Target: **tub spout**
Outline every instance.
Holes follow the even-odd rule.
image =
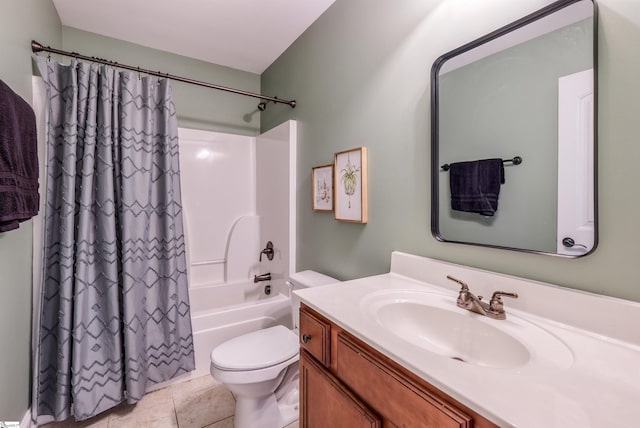
[[[264,281],[271,281],[271,275],[270,273],[266,273],[264,274],[258,275],[254,275],[254,283],[256,283]]]

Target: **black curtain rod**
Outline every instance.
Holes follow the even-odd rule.
[[[48,52],[71,57],[97,63],[109,65],[149,75],[173,80],[205,87],[260,99],[261,101],[258,105],[259,111],[264,111],[266,107],[266,101],[277,103],[287,104],[292,108],[296,107],[296,100],[286,100],[245,91],[191,79],[160,72],[127,65],[101,58],[87,56],[74,52],[65,51],[45,46],[33,39],[31,43],[31,48],[34,53],[44,52]]]

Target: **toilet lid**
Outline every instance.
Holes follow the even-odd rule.
[[[290,359],[298,353],[299,345],[297,336],[291,331],[282,325],[273,327],[246,334],[232,339],[216,347],[211,354],[211,361],[217,368],[231,370],[252,370],[269,367]]]

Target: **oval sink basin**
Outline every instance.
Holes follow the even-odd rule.
[[[514,368],[524,366],[533,362],[546,362],[555,366],[568,367],[573,361],[572,353],[559,339],[533,324],[510,314],[506,320],[495,320],[457,307],[454,298],[434,293],[409,290],[389,290],[368,295],[361,303],[362,309],[370,316],[386,331],[413,345],[436,354],[456,360],[480,366],[499,368]]]

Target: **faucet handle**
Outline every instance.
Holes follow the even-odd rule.
[[[506,292],[502,291],[497,291],[493,293],[492,300],[494,299],[498,299],[499,300],[501,296],[509,297],[513,298],[517,298],[519,297],[517,293]]]
[[[516,293],[507,292],[499,291],[494,292],[490,301],[489,308],[491,312],[498,313],[504,313],[504,304],[501,298],[501,296],[509,297],[514,298],[518,298],[518,294]]]
[[[465,307],[471,299],[468,285],[463,281],[449,275],[447,275],[446,278],[457,283],[461,286],[457,299],[457,305],[460,307]]]
[[[469,288],[467,284],[463,281],[449,275],[447,275],[446,278],[459,284],[460,286],[461,284],[461,292],[468,292],[469,290]]]
[[[273,260],[274,256],[274,247],[272,242],[268,241],[265,248],[260,252],[259,257],[259,262],[263,261],[262,260],[262,255],[265,254],[270,261]]]

